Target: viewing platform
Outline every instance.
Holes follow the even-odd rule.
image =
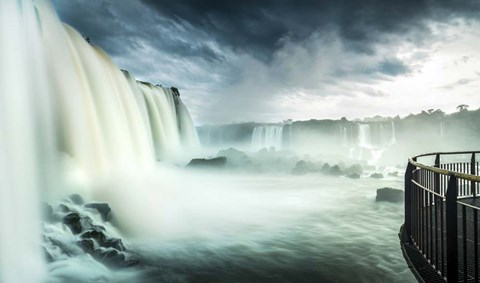
[[[409,159],[405,175],[405,221],[400,231],[401,247],[406,260],[419,282],[479,282],[479,213],[480,207],[479,184],[480,180],[479,171],[479,164],[476,160],[478,152],[449,152],[422,154]]]

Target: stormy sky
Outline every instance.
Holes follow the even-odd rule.
[[[309,0],[95,0],[52,0],[61,19],[108,52],[121,68],[129,70],[140,80],[179,88],[196,124],[250,121],[277,122],[287,119],[303,120],[346,117],[350,119],[379,115],[387,116],[404,115],[438,107],[450,113],[460,104],[468,104],[472,110],[480,107],[480,0],[367,0]]]

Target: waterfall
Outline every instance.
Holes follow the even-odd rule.
[[[0,283],[42,281],[44,272],[43,255],[40,248],[41,237],[39,205],[42,197],[54,194],[57,189],[55,181],[63,178],[72,170],[87,179],[104,176],[125,170],[141,170],[154,165],[156,159],[173,160],[198,147],[198,138],[191,118],[177,91],[136,81],[133,76],[120,70],[103,50],[86,42],[74,29],[61,23],[49,1],[18,0],[14,1],[0,1],[0,83]]]
[[[258,150],[264,148],[268,148],[273,147],[278,150],[282,149],[283,131],[283,125],[261,125],[263,126],[258,126],[254,128],[251,141],[251,146],[253,150]]]
[[[372,147],[371,140],[371,130],[370,125],[366,124],[358,124],[358,145],[361,147],[366,148],[370,148]]]
[[[48,166],[51,160],[47,157],[53,148],[52,140],[48,138],[51,130],[49,124],[48,93],[50,92],[42,47],[39,43],[41,39],[41,31],[37,23],[36,10],[31,1],[0,1],[0,149],[0,282],[5,283],[23,282],[28,283],[43,281],[45,271],[40,243],[39,189],[46,183],[45,177],[48,172],[39,165]]]
[[[396,143],[396,137],[395,124],[393,120],[391,123],[391,136],[390,145],[392,145]]]
[[[440,122],[440,137],[444,137],[444,123],[442,122]]]

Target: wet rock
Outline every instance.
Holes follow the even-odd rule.
[[[108,265],[113,266],[122,266],[125,261],[125,254],[114,249],[102,250],[98,249],[100,250],[96,250],[96,255],[95,257],[100,261]]]
[[[108,248],[113,248],[120,251],[124,251],[126,250],[121,239],[115,238],[112,238],[108,239],[103,243],[102,244],[103,247]]]
[[[80,223],[81,218],[79,214],[75,212],[74,212],[67,214],[63,219],[63,223],[69,227],[73,234],[78,234],[82,231],[82,227],[81,222]]]
[[[347,177],[353,179],[359,179],[360,177],[360,175],[355,173],[351,174],[350,174],[345,177]]]
[[[343,174],[340,168],[340,166],[336,165],[334,166],[332,166],[329,171],[328,174],[334,176],[339,176]]]
[[[384,178],[383,174],[381,173],[374,173],[370,175],[370,178],[380,179]]]
[[[252,162],[249,158],[246,153],[243,152],[233,148],[227,148],[229,149],[219,151],[217,155],[217,157],[226,157],[227,159],[227,163],[233,165],[242,166],[251,164]]]
[[[110,215],[111,209],[107,203],[90,203],[85,205],[86,208],[90,208],[98,211],[104,221],[108,221],[111,219]]]
[[[326,163],[322,166],[321,171],[323,173],[329,173],[331,169],[331,166],[327,163]]]
[[[84,201],[82,197],[78,194],[73,194],[68,197],[74,204],[81,205],[85,204],[84,203]]]
[[[77,243],[82,249],[85,253],[92,254],[94,253],[94,243],[92,239],[83,239],[77,242]]]
[[[376,201],[378,202],[382,201],[395,203],[402,202],[404,198],[404,192],[401,190],[385,187],[387,188],[382,188],[377,190]]]
[[[220,156],[222,157],[217,157],[210,159],[192,159],[186,166],[186,167],[197,168],[221,168],[225,167],[227,159],[226,157]]]
[[[91,230],[82,234],[81,237],[83,239],[90,239],[95,240],[101,247],[103,244],[106,240],[107,239],[105,235],[102,231],[92,230]]]
[[[363,172],[363,169],[361,165],[359,164],[355,164],[345,169],[345,173],[348,175],[352,175],[355,174],[360,176]]]
[[[309,173],[318,171],[318,169],[316,165],[314,163],[302,160],[301,160],[296,163],[294,168],[292,169],[291,173],[295,175],[303,175]]]

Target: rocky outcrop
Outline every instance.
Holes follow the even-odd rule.
[[[319,168],[314,163],[302,160],[301,160],[297,162],[291,172],[294,175],[304,175],[308,173],[317,172],[319,171]]]
[[[385,176],[381,173],[374,173],[370,175],[370,178],[379,179],[385,178],[383,177]]]
[[[377,190],[376,201],[379,202],[391,202],[396,203],[403,202],[404,198],[404,192],[401,190],[385,187],[387,188],[382,188]]]
[[[44,233],[44,242],[43,247],[47,261],[54,261],[65,256],[72,257],[77,256],[81,253],[88,254],[98,261],[107,266],[113,268],[126,267],[137,264],[138,260],[132,258],[122,240],[111,235],[112,228],[110,222],[112,218],[110,206],[106,203],[89,203],[85,204],[84,200],[78,195],[72,195],[54,209],[48,204],[44,204],[44,216],[45,222],[44,227],[49,227]],[[66,231],[70,230],[72,234],[57,235],[62,230]],[[66,227],[61,230],[61,226]]]
[[[227,161],[227,157],[215,157],[217,158],[205,159],[192,159],[186,166],[186,167],[195,168],[221,168],[225,167]]]

